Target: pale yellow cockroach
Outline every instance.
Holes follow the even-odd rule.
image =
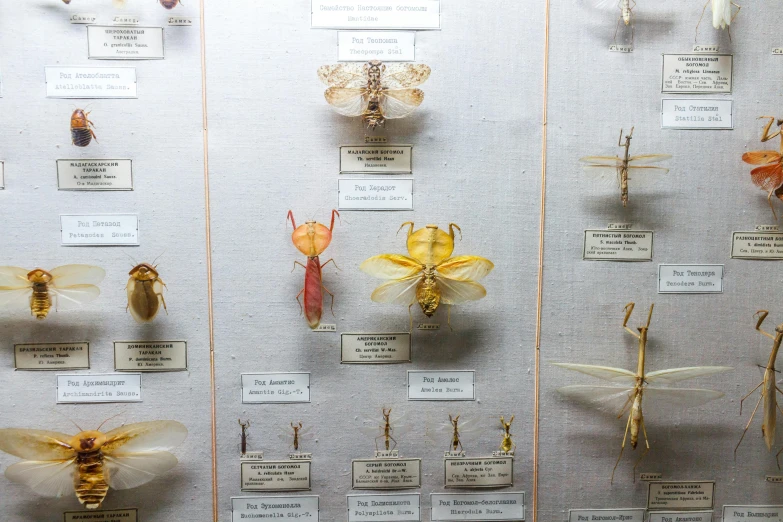
[[[128,302],[127,309],[136,321],[141,323],[152,321],[158,312],[161,303],[167,312],[166,304],[163,295],[163,290],[166,286],[156,269],[158,267],[147,263],[142,263],[135,266],[129,273],[130,277],[126,286]]]

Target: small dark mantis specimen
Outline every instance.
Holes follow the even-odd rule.
[[[248,431],[250,424],[249,419],[244,423],[238,418],[238,422],[241,428],[241,454],[244,455],[247,453],[247,449]]]
[[[500,450],[507,453],[510,453],[516,450],[516,445],[512,439],[512,435],[510,429],[515,417],[513,414],[507,423],[502,415],[500,418],[501,425],[504,431],[503,438],[500,445]]]
[[[464,451],[460,438],[459,428],[458,426],[460,415],[456,415],[454,418],[450,413],[449,415],[449,420],[453,427],[452,440],[450,446],[452,451],[456,452],[457,450]]]
[[[388,451],[395,448],[398,442],[393,438],[392,434],[394,430],[390,422],[390,417],[392,410],[391,408],[382,408],[383,424],[383,434],[375,438],[376,450],[378,445],[378,439],[383,438],[385,450]]]

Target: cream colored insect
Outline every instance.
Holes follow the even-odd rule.
[[[500,445],[500,450],[506,453],[513,453],[516,449],[516,445],[513,441],[512,436],[510,429],[515,417],[513,414],[507,423],[502,415],[500,418],[501,426],[504,429],[503,438]]]
[[[730,0],[707,0],[705,4],[698,23],[696,27],[696,41],[698,38],[698,29],[708,6],[711,6],[713,18],[712,22],[715,29],[727,29],[730,38],[731,38],[730,25],[739,13],[742,7]],[[732,6],[738,9],[732,16]]]
[[[669,384],[700,376],[706,376],[728,371],[733,368],[716,366],[700,367],[687,367],[645,372],[645,359],[649,328],[654,305],[651,305],[646,324],[638,328],[638,333],[626,326],[634,308],[634,303],[630,303],[625,306],[625,316],[622,326],[625,330],[638,339],[638,363],[636,372],[618,368],[579,364],[553,363],[558,366],[622,385],[623,386],[595,386],[575,385],[559,388],[558,392],[566,396],[615,414],[621,419],[626,412],[629,412],[620,453],[612,471],[611,482],[618,466],[629,435],[632,449],[636,448],[641,433],[643,437],[646,448],[633,467],[635,481],[635,469],[650,449],[646,428],[642,404],[661,403],[686,407],[697,406],[722,397],[723,393],[717,391],[702,389],[658,388],[651,386],[655,384]]]
[[[166,304],[163,295],[163,289],[167,288],[157,271],[157,267],[147,263],[142,263],[135,266],[129,273],[130,277],[126,286],[128,303],[126,309],[136,321],[141,323],[152,321],[158,312],[161,303],[167,312]]]

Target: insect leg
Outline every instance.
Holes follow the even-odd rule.
[[[696,33],[694,41],[697,41],[698,37],[698,34],[699,26],[702,20],[707,7],[710,4],[711,0],[707,0],[707,1],[704,6],[699,20],[696,27]]]
[[[452,307],[451,305],[447,305],[447,324],[452,332],[453,330],[453,329],[450,323],[450,312]]]
[[[294,229],[296,229],[296,226],[292,210],[289,210],[288,214],[287,215],[286,221],[288,221],[290,220]]]
[[[777,217],[776,212],[771,201],[771,198],[773,194],[775,189],[772,190],[768,192],[768,202],[771,209],[775,218],[776,221],[777,219]]]
[[[731,22],[733,22],[739,13],[742,7],[734,2],[731,2],[731,6],[732,5],[735,7],[737,7],[737,10],[731,19]]]
[[[755,414],[760,404],[764,394],[761,394],[758,401],[756,406],[753,411],[749,420],[745,427],[742,435],[738,443],[735,447],[734,452],[734,457],[736,461],[736,453],[744,437],[747,432]]]
[[[616,39],[618,31],[619,31],[620,23],[623,19],[622,13],[621,13],[617,20],[616,26],[614,34],[613,39],[614,44],[616,45]],[[621,139],[622,137],[622,130],[621,132]]]
[[[621,410],[617,416],[618,419],[622,417],[624,414],[629,405],[632,404],[632,399],[633,399],[635,395],[629,395],[628,399],[627,400],[623,406]]]
[[[742,411],[743,401],[749,397],[751,395],[760,387],[765,383],[763,381],[758,385],[741,399],[740,404],[740,415],[742,415]]]
[[[462,239],[461,230],[459,226],[454,223],[449,223],[449,233],[451,238],[454,239],[455,235],[454,234],[454,229],[455,229],[459,232],[460,236],[460,240]]]
[[[322,282],[321,281],[321,286],[326,293],[328,293],[331,297],[331,304],[330,309],[333,316],[334,316],[333,308],[334,300],[334,294],[328,290]]]
[[[397,233],[398,235],[400,230],[402,230],[406,225],[410,226],[408,231],[407,236],[409,236],[413,233],[414,222],[404,222],[398,230]]]
[[[631,302],[626,305],[624,309],[625,313],[625,317],[622,325],[624,329],[638,339],[640,337],[640,333],[634,332],[631,328],[627,327],[627,323],[632,313],[636,303]]]
[[[762,119],[769,118],[770,121],[766,124],[764,128],[762,133],[761,142],[766,142],[781,134],[780,129],[773,134],[769,134],[771,127],[775,120],[775,116],[762,116],[757,119]]]
[[[780,465],[779,457],[783,452],[783,448],[781,448],[781,449],[776,455],[776,462],[779,470],[781,468]]]
[[[411,309],[415,302],[409,305],[409,332],[412,332],[412,323],[413,325],[412,318],[412,313]]]
[[[392,450],[395,448],[396,448],[397,443],[396,439],[395,439],[390,435],[387,437],[395,444],[389,449]]]
[[[335,268],[339,269],[337,270],[342,270],[336,264],[336,263],[331,257],[330,259],[325,262],[325,263],[321,265],[321,269],[322,269],[330,262],[334,264]]]
[[[620,453],[613,469],[610,481],[610,484],[613,483],[613,477],[617,467],[618,466],[623,453],[631,423],[631,415],[629,415],[622,444]]]
[[[767,317],[769,313],[767,310],[758,310],[754,316],[759,318],[758,319],[755,329],[764,335],[774,340],[776,337],[769,333],[764,331],[760,328],[762,324]]]
[[[329,230],[332,231],[333,229],[335,219],[335,215],[339,218],[340,216],[338,211],[334,209],[333,208],[331,218],[331,222]]]
[[[302,304],[300,300],[300,296],[304,293],[304,287],[296,297],[296,299],[300,307],[300,314],[303,314],[303,308]]]
[[[163,305],[166,312],[168,315],[166,303],[162,292],[154,294],[159,298]],[[167,287],[165,283],[162,279],[158,278],[158,280],[163,286],[167,288]]]
[[[295,269],[296,265],[298,265],[306,269],[306,266],[300,262],[298,261],[294,261],[294,267],[293,267],[291,272],[293,272]]]
[[[640,421],[644,438],[645,440],[646,449],[639,458],[636,462],[633,468],[633,480],[635,483],[635,471],[637,467],[650,450],[650,447],[647,435],[643,417]]]

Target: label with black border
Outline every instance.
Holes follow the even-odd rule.
[[[507,457],[481,457],[477,458],[459,457],[445,457],[444,462],[444,488],[475,488],[508,487],[513,486],[514,458],[509,456]]]
[[[715,481],[654,481],[648,483],[647,509],[656,511],[691,510],[697,511],[712,510],[714,506],[714,497]]]
[[[347,364],[383,364],[406,363],[411,362],[411,334],[407,332],[385,332],[371,333],[341,333],[341,362]]]
[[[662,67],[662,93],[689,94],[727,94],[732,92],[733,74],[733,54],[711,54],[691,53],[689,54],[663,54]]]
[[[590,229],[586,229],[584,237],[583,250],[583,260],[592,261],[652,261],[653,253],[653,247],[654,231],[648,230]]]
[[[116,371],[155,372],[163,372],[184,371],[188,370],[187,341],[114,341],[114,362]]]
[[[732,232],[731,257],[735,259],[760,260],[783,260],[783,232],[771,232],[752,231],[748,232]]]
[[[162,27],[123,26],[87,25],[88,59],[129,60],[164,59],[164,31]]]
[[[259,461],[242,460],[240,464],[241,491],[298,491],[311,489],[311,460]]]
[[[42,343],[14,344],[14,365],[16,370],[24,370],[37,371],[41,370],[84,369],[90,369],[89,350],[89,342],[75,342],[71,343]]]
[[[363,174],[373,173],[382,174],[410,174],[412,170],[412,145],[346,145],[340,147],[340,173]]]
[[[658,293],[723,293],[723,287],[724,265],[714,264],[660,264],[658,272]]]
[[[713,518],[713,511],[656,511],[651,512],[647,522],[712,522]]]
[[[56,159],[58,190],[87,191],[122,191],[133,190],[132,160],[128,159]]]
[[[390,459],[355,459],[351,460],[352,472],[352,489],[362,489],[377,490],[421,488],[421,458],[392,458]]]

